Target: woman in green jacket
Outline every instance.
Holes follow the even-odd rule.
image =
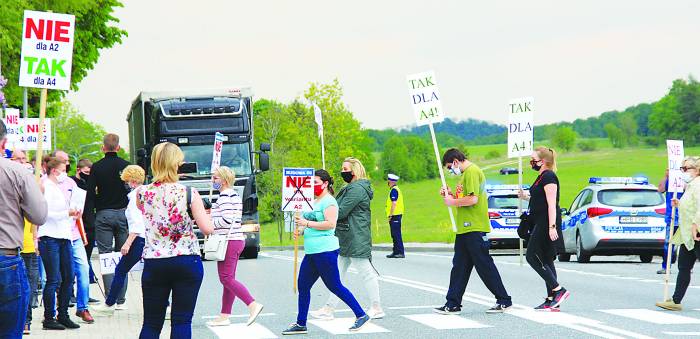
[[[382,319],[385,315],[381,307],[379,291],[378,274],[371,262],[371,214],[370,203],[373,196],[373,191],[364,167],[358,159],[350,157],[344,160],[341,174],[347,185],[340,190],[336,197],[339,207],[336,235],[340,243],[339,265],[341,281],[351,265],[358,271],[363,280],[370,298],[370,307],[366,313],[373,319]],[[319,310],[311,312],[312,316],[319,319],[333,319],[333,312],[340,300],[332,293],[326,305]]]

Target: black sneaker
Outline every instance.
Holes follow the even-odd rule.
[[[93,298],[89,298],[88,303],[88,304],[93,305],[100,304],[101,302],[102,301]]]
[[[503,313],[511,307],[512,306],[508,306],[496,303],[493,307],[489,308],[491,309],[486,310],[486,313]]]
[[[405,255],[403,254],[390,254],[385,257],[389,258],[405,258]]]
[[[45,330],[64,330],[67,328],[64,326],[55,319],[47,319],[42,322],[44,331]]]
[[[283,335],[292,335],[307,334],[308,332],[307,328],[306,326],[302,326],[295,323],[294,323],[290,325],[290,327],[282,332]]]
[[[534,310],[539,311],[550,311],[552,302],[553,301],[548,298],[545,298],[545,301],[540,305],[534,308]]]
[[[71,320],[71,319],[67,317],[65,318],[60,318],[60,317],[56,320],[62,325],[66,327],[64,328],[71,329],[76,329],[80,328],[80,325],[79,325]]]
[[[371,318],[367,315],[365,313],[365,315],[359,318],[357,318],[353,326],[349,328],[349,332],[354,332],[358,331],[365,325],[369,323]]]
[[[570,295],[570,292],[566,290],[563,286],[560,290],[556,291],[554,291],[553,300],[551,306],[553,308],[559,307]]]
[[[461,308],[460,306],[450,307],[445,305],[445,306],[440,307],[433,310],[436,313],[445,315],[460,314],[461,312]]]

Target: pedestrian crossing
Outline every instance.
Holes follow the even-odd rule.
[[[700,324],[700,308],[683,312],[672,312],[640,308],[636,309],[605,309],[595,311],[606,315],[606,323],[619,326],[621,318],[647,324],[662,325],[695,325]],[[398,309],[408,311],[415,310],[421,313],[398,315],[392,317],[419,324],[422,327],[434,330],[446,331],[455,330],[487,330],[494,327],[501,320],[497,320],[490,324],[483,320],[477,321],[463,315],[443,315],[425,312],[426,306],[399,307]],[[336,335],[374,335],[380,338],[382,334],[395,333],[400,333],[409,327],[401,321],[388,321],[392,316],[388,314],[388,318],[380,320],[374,320],[358,332],[349,332],[348,328],[354,323],[354,317],[343,317],[330,320],[308,320],[309,333]],[[240,323],[219,327],[209,327],[218,338],[240,338],[261,339],[280,338],[282,328],[269,328],[262,324],[276,314],[272,314],[263,319],[259,319],[257,323],[250,326]],[[566,312],[550,313],[515,308],[505,313],[536,322],[555,325],[559,322],[575,316]],[[613,327],[591,320],[588,324],[575,324],[573,328],[579,328],[594,336],[609,338],[631,337],[636,338],[652,338],[653,336],[642,335],[620,329],[616,330],[621,336],[613,335],[609,333]],[[666,337],[700,336],[700,332],[694,331],[670,331],[658,332]],[[633,327],[633,322],[628,327]],[[659,331],[665,330],[660,327]]]

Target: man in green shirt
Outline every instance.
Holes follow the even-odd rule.
[[[440,192],[444,199],[446,206],[457,206],[457,233],[454,246],[453,266],[451,271],[449,288],[446,297],[447,301],[445,305],[434,310],[438,314],[459,314],[461,310],[461,303],[472,269],[476,269],[484,284],[494,295],[496,299],[496,304],[485,312],[490,313],[499,313],[503,312],[512,306],[512,301],[505,288],[497,268],[489,252],[489,242],[486,234],[491,231],[488,213],[488,199],[485,189],[485,177],[483,172],[479,167],[468,160],[460,150],[453,148],[446,151],[441,162],[453,175],[461,175],[460,182],[454,194],[446,187],[442,188]]]

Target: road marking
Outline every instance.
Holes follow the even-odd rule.
[[[598,310],[601,312],[634,319],[657,324],[700,324],[700,319],[693,318],[672,314],[666,312],[644,309],[610,309],[608,310]]]
[[[355,317],[349,318],[336,318],[332,320],[309,320],[308,323],[312,324],[334,335],[351,334],[383,333],[389,333],[391,331],[372,323],[365,324],[360,331],[354,332],[350,332],[348,329],[355,323]]]
[[[218,338],[239,338],[262,339],[273,339],[278,338],[275,334],[265,327],[256,323],[246,327],[246,324],[234,324],[227,326],[209,326],[208,328],[216,334]]]
[[[455,315],[425,314],[417,314],[413,315],[402,315],[404,317],[422,324],[431,328],[440,330],[453,329],[468,329],[487,328],[492,326],[482,324],[478,322]]]
[[[431,309],[436,308],[441,306],[443,305],[427,305],[425,306],[412,306],[392,307],[387,307],[387,309],[394,310],[414,309],[427,309],[425,308]]]
[[[249,318],[250,315],[248,314],[242,314],[238,315],[230,315],[230,318]],[[257,316],[259,317],[272,316],[276,316],[276,314],[274,313],[261,313]],[[215,319],[219,317],[218,315],[214,316],[202,316],[202,319]]]
[[[662,332],[665,334],[675,336],[696,336],[700,337],[700,332]]]

